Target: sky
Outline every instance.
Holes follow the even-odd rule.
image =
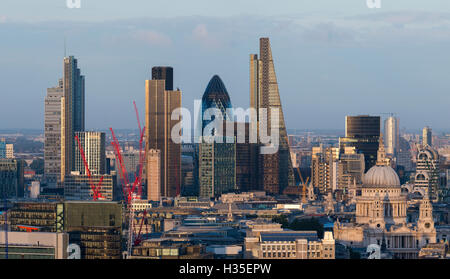
[[[381,0],[381,9],[369,9],[365,0],[281,0],[277,1],[255,0],[169,0],[163,1],[141,0],[122,1],[114,0],[81,0],[81,9],[68,9],[65,0],[0,0],[0,130],[18,128],[43,129],[45,88],[55,86],[62,75],[62,59],[64,55],[64,38],[66,38],[67,54],[75,56],[86,79],[86,125],[87,129],[132,128],[137,127],[132,100],[137,102],[142,120],[144,114],[145,80],[151,78],[151,66],[168,65],[174,67],[174,85],[182,90],[182,105],[193,111],[194,99],[200,99],[211,77],[218,73],[227,87],[233,106],[247,108],[249,104],[249,55],[259,52],[259,37],[270,37],[283,108],[288,129],[344,129],[345,115],[371,114],[385,116],[385,113],[395,113],[400,119],[400,126],[409,130],[418,130],[427,125],[438,131],[450,131],[448,120],[450,116],[450,0]]]

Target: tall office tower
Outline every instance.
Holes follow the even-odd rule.
[[[411,149],[410,144],[402,135],[399,139],[399,148],[397,154],[397,165],[399,166],[403,166],[405,170],[405,171],[409,172],[414,171],[414,166],[413,168]]]
[[[346,147],[354,147],[358,153],[364,154],[365,158],[365,170],[366,172],[377,163],[377,154],[379,146],[380,130],[380,116],[373,116],[363,115],[361,116],[346,116],[346,132],[345,137],[338,140],[342,151]]]
[[[387,118],[384,123],[384,133],[386,148],[386,153],[390,155],[396,156],[399,148],[399,119],[391,116],[392,117]]]
[[[172,91],[166,89],[166,80],[146,80],[146,150],[155,149],[160,150],[161,162],[161,197],[175,197],[180,194],[181,160],[181,144],[177,144],[172,140],[171,136],[172,128],[180,121],[171,120],[171,115],[174,109],[181,107],[181,98],[182,94],[180,90]]]
[[[24,196],[24,160],[8,159],[0,159],[0,198],[15,198]]]
[[[202,123],[201,135],[207,136],[211,136],[215,134],[223,134],[225,127],[223,127],[223,131],[216,131],[213,129],[210,134],[206,135],[203,133],[206,126],[210,123],[214,121],[216,115],[206,115],[208,109],[219,109],[222,114],[222,120],[233,121],[233,115],[228,115],[227,110],[232,108],[231,102],[228,93],[224,84],[218,75],[214,75],[211,79],[202,97],[202,104],[201,117],[199,123]],[[203,120],[205,116],[212,120]]]
[[[245,141],[236,143],[236,189],[242,192],[254,190],[260,190],[258,187],[258,176],[259,178],[258,169],[259,145],[256,143],[250,143],[249,137],[250,127],[250,123],[244,123],[234,122],[235,139],[239,137],[238,129],[240,124],[245,126]]]
[[[92,175],[101,175],[106,174],[106,162],[105,139],[105,133],[101,132],[94,132],[90,131],[88,132],[75,132],[75,136],[79,138],[80,143],[84,153],[87,164]],[[82,175],[87,174],[83,158],[80,151],[77,140],[75,141],[74,156],[74,171]]]
[[[150,149],[147,155],[147,194],[147,199],[153,201],[160,201],[161,197],[161,154],[160,150]]]
[[[432,129],[429,127],[427,126],[423,128],[422,143],[422,144],[424,147],[428,145],[429,146],[431,147],[432,145]]]
[[[274,177],[264,177],[261,183],[270,183],[261,187],[268,189],[274,189],[278,188],[281,193],[286,186],[295,185],[293,170],[291,161],[287,134],[278,86],[269,38],[260,38],[260,58],[255,54],[250,54],[250,106],[257,111],[256,119],[251,119],[252,124],[258,126],[258,141],[260,138],[259,123],[262,119],[259,110],[261,107],[267,109],[267,134],[269,134],[272,126],[271,119],[271,108],[279,108],[280,116],[278,125],[280,138],[278,151],[275,156],[261,156],[270,161],[262,163],[264,176],[275,175]],[[267,168],[278,169],[278,175]]]
[[[318,189],[319,193],[323,195],[333,192],[337,187],[337,161],[339,157],[339,148],[329,147],[325,148],[321,145],[320,147],[312,147],[311,172],[311,183],[314,188]]]
[[[165,67],[160,66],[156,67],[152,67],[152,80],[165,80],[165,90],[170,91],[174,90],[173,89],[173,68],[171,67]]]
[[[218,143],[214,141],[208,144],[206,140],[202,140],[202,143],[199,144],[199,196],[203,198],[208,198],[217,197],[224,193],[235,190],[236,182],[236,144],[224,140],[224,143]]]
[[[77,65],[77,60],[72,56],[68,57],[65,57],[63,63],[63,96],[61,100],[62,107],[61,110],[61,181],[64,181],[65,175],[70,174],[73,169],[74,163],[74,133],[80,131],[84,131],[85,127],[85,78],[81,74],[80,70]]]
[[[11,159],[15,158],[14,153],[14,144],[6,144],[6,157],[7,159]]]
[[[439,177],[439,155],[437,151],[432,148],[428,145],[426,145],[419,148],[417,156],[417,162],[415,178],[415,187],[420,188],[424,191],[429,193],[431,198],[435,201],[442,197],[442,192],[440,188]]]
[[[1,140],[0,138],[0,159],[2,159],[6,158],[6,141],[3,137]]]
[[[61,172],[61,121],[62,117],[61,113],[62,105],[61,101],[64,94],[63,87],[63,80],[60,79],[57,86],[47,89],[47,94],[45,99],[44,140],[44,175],[48,184],[56,186],[56,183],[60,180]]]

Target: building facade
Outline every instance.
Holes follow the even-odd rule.
[[[153,201],[161,201],[161,191],[162,193],[161,184],[161,175],[160,177],[161,169],[161,154],[160,150],[150,149],[147,155],[147,194],[148,200]]]
[[[260,56],[253,54],[250,55],[250,107],[256,110],[256,116],[251,116],[251,123],[257,127],[259,141],[261,132],[268,136],[272,127],[271,118],[271,108],[279,109],[279,121],[278,125],[279,133],[279,145],[278,152],[273,156],[262,156],[262,159],[267,159],[267,162],[262,162],[264,176],[274,175],[277,176],[261,180],[262,183],[269,183],[269,185],[261,185],[265,189],[278,189],[280,194],[286,187],[295,185],[294,174],[290,156],[290,152],[279,90],[275,70],[269,38],[260,38]],[[259,123],[263,121],[260,109],[267,109],[267,131],[260,131]],[[272,169],[267,171],[266,167]],[[276,173],[271,170],[278,170]]]
[[[171,137],[171,133],[173,128],[179,121],[171,120],[171,116],[174,109],[181,107],[181,91],[166,90],[166,84],[171,80],[158,79],[146,80],[146,150],[155,149],[160,150],[161,158],[161,195],[164,197],[174,197],[180,194],[181,190],[181,145],[174,142]],[[159,78],[157,75],[153,78]]]
[[[75,136],[79,138],[79,144],[75,140],[74,153],[74,171],[79,173],[83,175],[88,173],[87,172],[81,152],[80,145],[83,151],[86,162],[92,175],[101,175],[106,173],[106,162],[105,139],[105,133],[101,132],[75,132]]]
[[[15,198],[24,196],[24,160],[8,159],[0,159],[0,198]]]

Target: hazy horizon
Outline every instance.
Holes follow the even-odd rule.
[[[146,2],[140,0],[128,5],[112,1],[100,0],[94,3],[82,0],[82,9],[67,9],[64,2],[5,0],[0,5],[0,98],[0,129],[43,129],[44,113],[44,100],[47,88],[55,86],[62,75],[62,59],[64,55],[64,38],[67,38],[67,55],[74,55],[86,80],[86,129],[135,129],[136,123],[132,102],[136,99],[142,119],[144,114],[145,80],[150,78],[151,66],[168,65],[174,67],[174,85],[182,90],[183,105],[193,111],[194,99],[200,99],[211,77],[217,73],[225,83],[234,107],[249,107],[249,54],[259,53],[259,37],[270,37],[287,129],[325,130],[329,129],[344,130],[345,115],[396,113],[401,127],[415,132],[428,125],[435,131],[449,131],[450,80],[448,76],[450,64],[450,3],[443,1],[382,1],[382,9],[367,9],[364,0],[346,0],[338,4],[328,0],[308,1],[285,1],[283,5],[271,3],[264,7],[258,6],[259,1],[251,0],[239,6],[211,1],[196,0],[197,5],[188,5],[181,1],[166,1],[154,9]]]

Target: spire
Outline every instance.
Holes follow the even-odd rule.
[[[382,166],[390,166],[390,161],[386,156],[385,145],[384,147],[383,133],[380,133],[379,146],[378,152],[377,155],[377,164],[375,165]]]

